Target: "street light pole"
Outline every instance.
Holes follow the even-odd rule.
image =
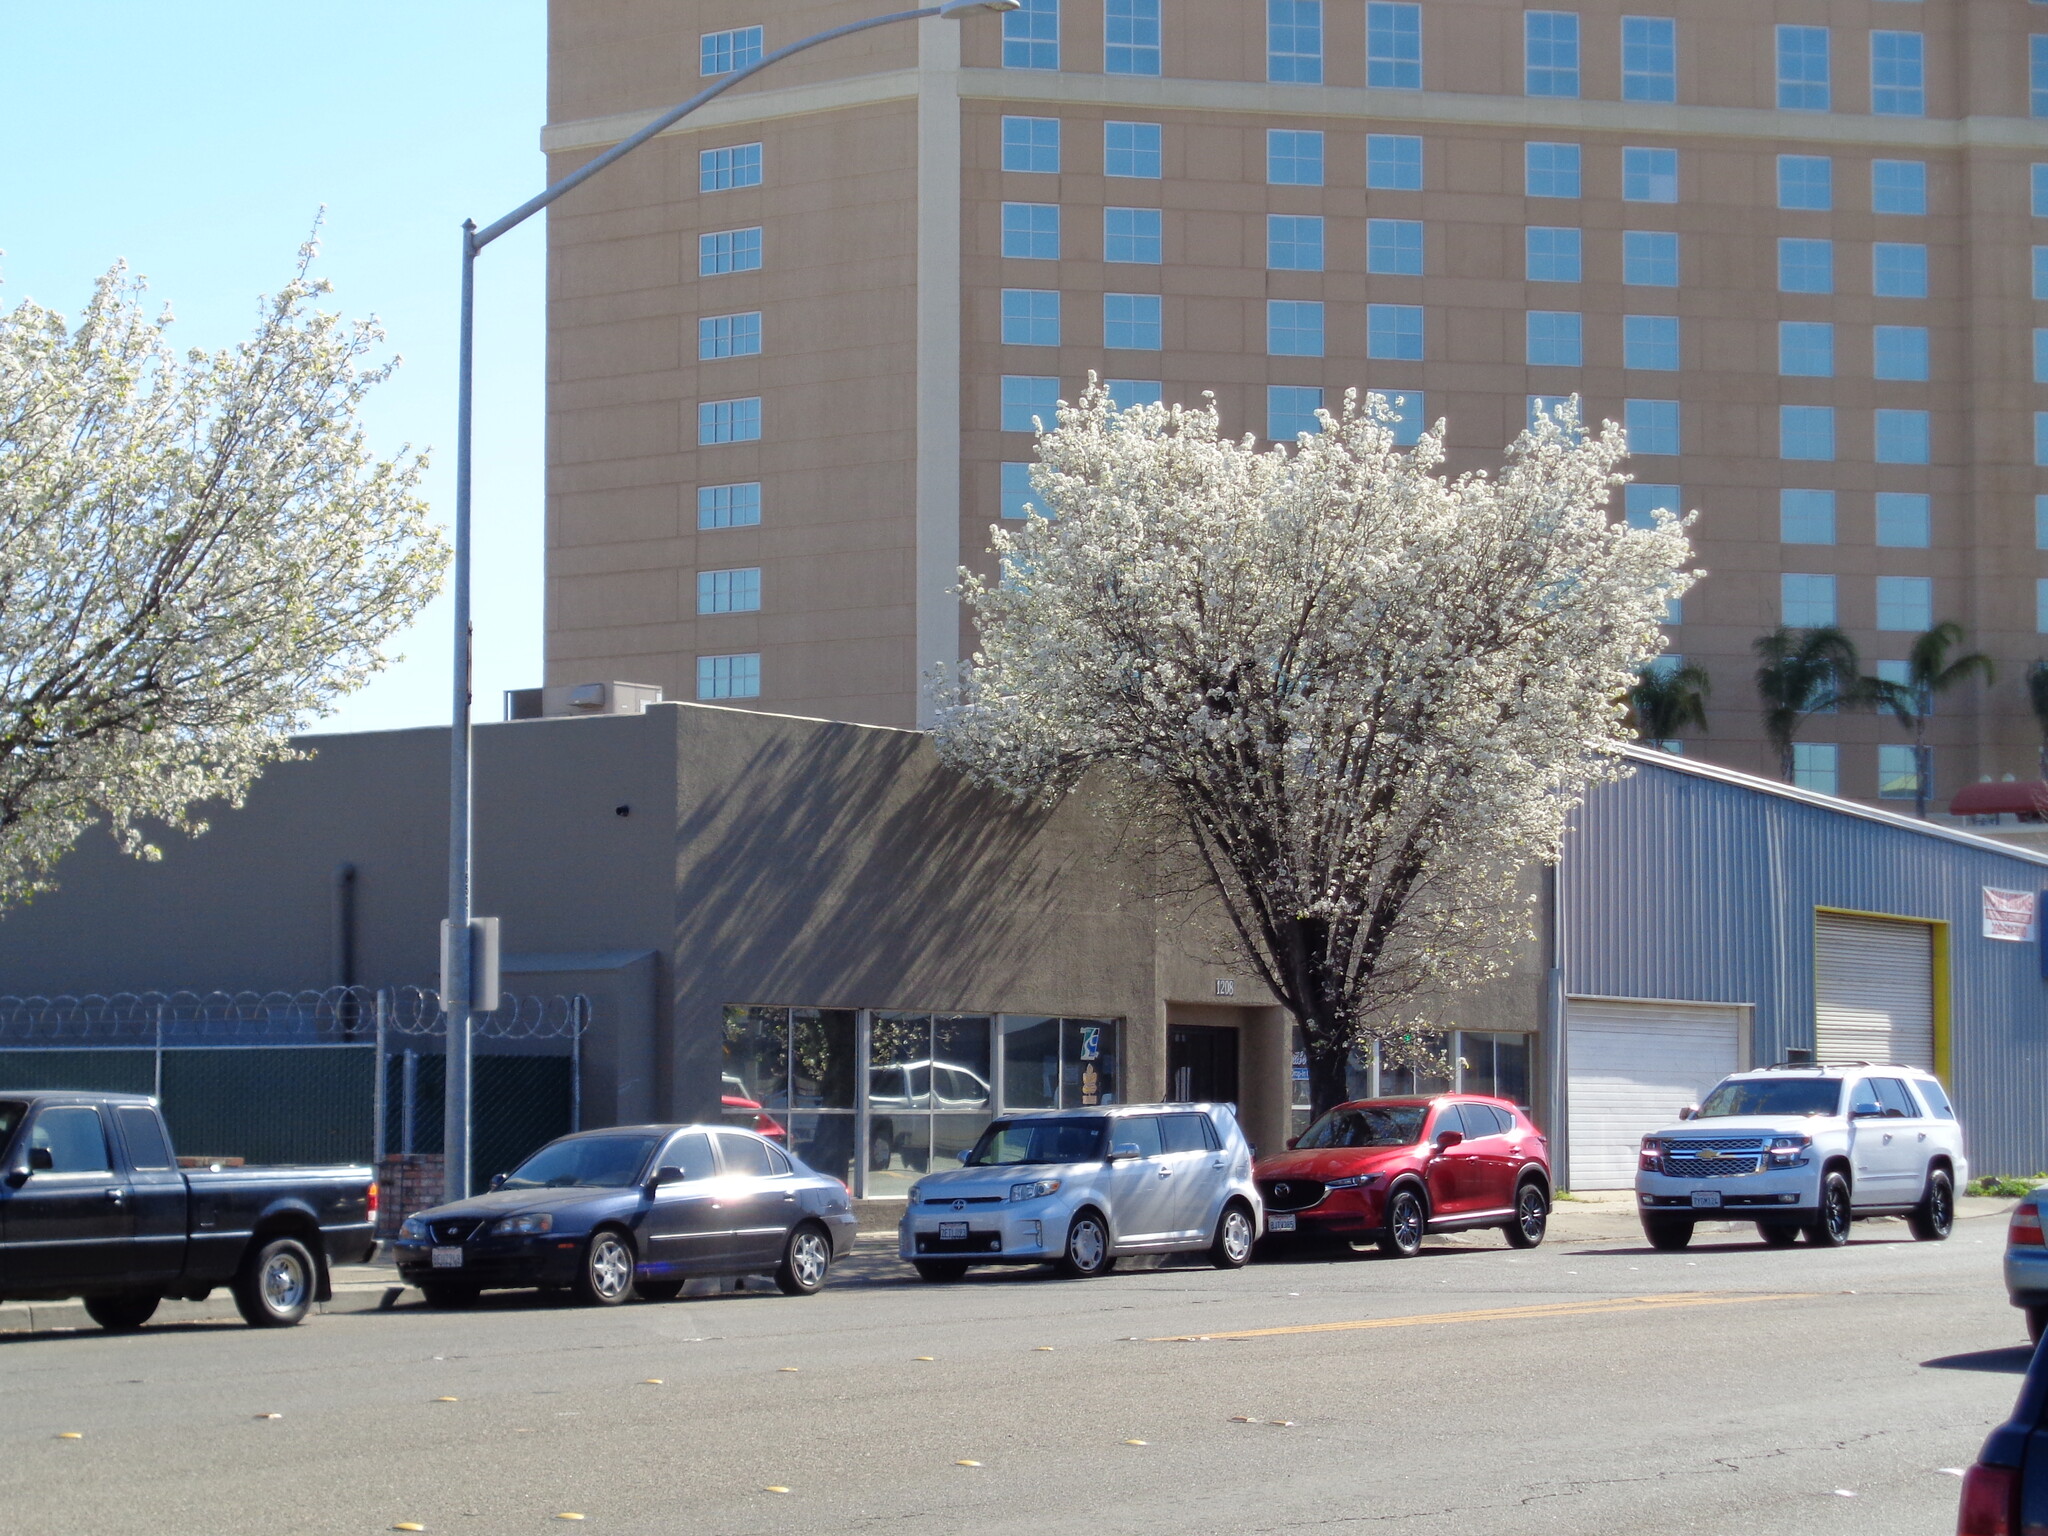
[[[448,1026],[444,1110],[444,1199],[460,1200],[469,1194],[471,1146],[471,1079],[475,942],[472,905],[472,701],[471,533],[474,270],[476,258],[489,244],[711,100],[779,60],[829,41],[885,25],[938,17],[960,20],[977,11],[1003,12],[1019,8],[1022,0],[944,0],[939,4],[883,15],[825,30],[770,52],[748,67],[727,74],[481,230],[470,220],[463,224],[458,385],[454,587],[454,640],[450,768],[449,900],[442,1004]]]

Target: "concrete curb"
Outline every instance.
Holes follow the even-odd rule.
[[[45,1332],[100,1332],[78,1300],[45,1302],[23,1302],[0,1304],[0,1333]],[[152,1318],[152,1324],[227,1321],[241,1322],[232,1297],[222,1290],[202,1302],[164,1300]],[[387,1291],[398,1285],[395,1275],[383,1284],[336,1284],[332,1301],[315,1304],[314,1313],[322,1315],[380,1310]]]

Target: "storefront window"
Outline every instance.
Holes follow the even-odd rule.
[[[1417,1032],[1380,1042],[1379,1097],[1396,1097],[1441,1094],[1452,1090],[1452,1081],[1448,1073],[1437,1069],[1449,1057],[1450,1039],[1446,1032]]]
[[[988,1016],[877,1011],[870,1021],[868,1084],[869,1157],[866,1193],[883,1197],[904,1193],[917,1176],[935,1166],[956,1166],[990,1118],[994,1089],[991,1081],[993,1020]]]
[[[786,1104],[788,1069],[788,1008],[729,1007],[724,1014],[724,1054],[721,1095],[724,1100],[741,1100],[754,1105]],[[744,1106],[728,1103],[724,1106],[729,1116],[738,1121]]]
[[[1530,1102],[1530,1054],[1532,1037],[1528,1034],[1466,1031],[1459,1034],[1461,1091],[1501,1098],[1527,1109]]]

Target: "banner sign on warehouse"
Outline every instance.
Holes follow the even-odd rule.
[[[2016,891],[1985,887],[1982,891],[1982,935],[1989,939],[2031,943],[2036,938],[2036,918],[2037,896],[2033,891]]]

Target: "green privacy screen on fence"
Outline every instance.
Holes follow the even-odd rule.
[[[572,1061],[564,1056],[478,1054],[473,1058],[472,1189],[482,1189],[493,1173],[508,1172],[540,1145],[572,1130]],[[415,1058],[414,1105],[411,1152],[439,1154],[443,1149],[444,1056],[422,1053]],[[406,1151],[404,1058],[396,1055],[387,1062],[387,1149]]]

